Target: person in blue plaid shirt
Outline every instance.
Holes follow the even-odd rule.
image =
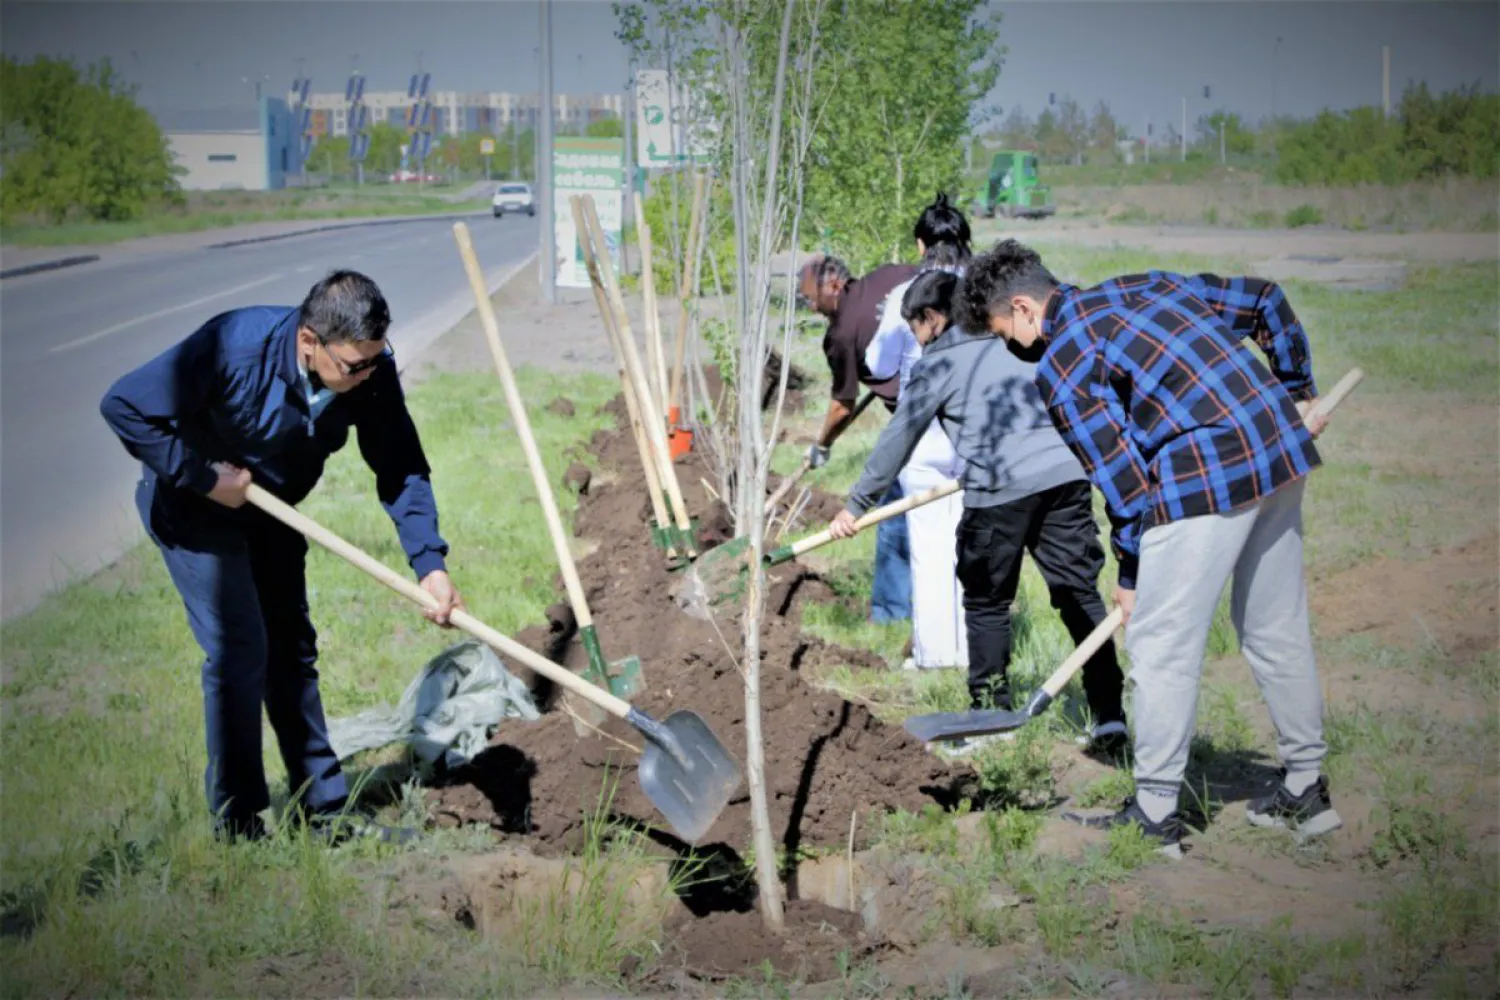
[[[1247,818],[1256,825],[1295,828],[1303,837],[1329,833],[1341,826],[1320,767],[1327,751],[1322,728],[1322,698],[1311,641],[1304,576],[1301,507],[1306,476],[1322,462],[1313,442],[1326,420],[1304,417],[1316,397],[1308,338],[1281,289],[1269,280],[1150,271],[1082,288],[1056,281],[1034,250],[1008,239],[972,260],[958,293],[957,320],[962,328],[989,331],[1007,340],[1012,351],[1037,362],[1036,384],[1053,423],[1105,498],[1119,570],[1115,600],[1125,615],[1125,642],[1132,666],[1136,794],[1111,816],[1068,816],[1096,829],[1136,822],[1172,856],[1180,855],[1179,791],[1186,770],[1206,641],[1220,596],[1232,578],[1232,620],[1278,733],[1283,779],[1273,791],[1248,803]],[[1243,346],[1252,337],[1266,362]]]

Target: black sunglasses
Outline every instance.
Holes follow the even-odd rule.
[[[352,363],[346,362],[328,349],[327,342],[320,338],[319,342],[344,377],[352,377],[374,368],[383,361],[393,358],[394,354],[391,344],[386,342],[382,352],[370,358]]]

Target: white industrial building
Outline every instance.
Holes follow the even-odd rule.
[[[154,114],[165,136],[176,166],[182,170],[177,181],[186,190],[275,190],[286,186],[286,177],[300,170],[300,137],[295,134],[287,104],[277,98],[263,97],[257,106],[213,108],[181,108],[156,110]]]

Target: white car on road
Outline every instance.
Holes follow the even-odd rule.
[[[492,200],[493,216],[497,218],[507,214],[523,213],[535,217],[536,209],[532,189],[529,184],[520,182],[507,182],[498,185]]]

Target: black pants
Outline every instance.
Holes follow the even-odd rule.
[[[1081,481],[1062,485],[1001,506],[965,509],[957,533],[957,572],[963,587],[969,655],[969,687],[973,707],[1013,708],[1007,679],[1012,647],[1011,607],[1017,591],[1023,551],[1030,551],[1050,592],[1052,606],[1057,609],[1075,643],[1081,642],[1107,615],[1097,584],[1105,557],[1092,511],[1090,485]],[[1083,685],[1095,723],[1123,721],[1122,696],[1123,680],[1112,643],[1106,643],[1083,667]]]

